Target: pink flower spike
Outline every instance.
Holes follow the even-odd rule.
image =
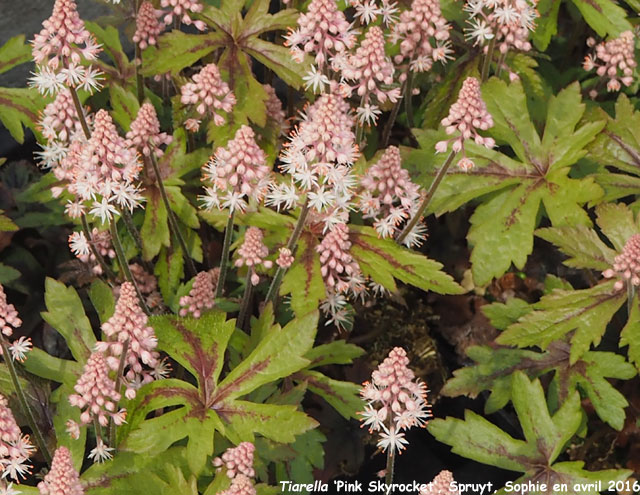
[[[223,125],[224,119],[218,112],[230,113],[236,103],[236,99],[226,82],[222,80],[219,70],[216,64],[212,63],[207,65],[198,73],[193,76],[192,81],[187,83],[181,87],[181,102],[186,105],[197,105],[196,110],[201,115],[210,114],[214,119],[215,125]]]
[[[288,268],[293,264],[294,260],[291,250],[285,247],[281,247],[279,250],[279,255],[276,261],[276,263],[279,267],[284,269]]]
[[[9,477],[16,481],[20,481],[20,478],[25,478],[30,472],[31,467],[28,461],[34,448],[31,444],[28,436],[23,435],[17,423],[5,397],[0,394],[0,465],[2,468],[2,478]]]
[[[168,25],[172,23],[175,15],[176,19],[187,25],[193,24],[198,30],[203,31],[206,29],[205,23],[199,20],[193,21],[189,14],[192,13],[199,13],[202,11],[203,7],[199,0],[161,0],[161,7],[173,9],[164,17],[164,22]]]
[[[256,144],[254,132],[250,126],[242,125],[232,140],[224,147],[217,149],[214,155],[204,167],[204,181],[213,184],[205,189],[205,194],[200,196],[208,210],[214,207],[221,209],[238,210],[245,211],[249,199],[261,200],[266,193],[269,185],[270,167],[266,165],[266,153]]]
[[[227,476],[231,479],[241,475],[251,478],[255,477],[255,472],[253,468],[255,445],[250,442],[242,442],[237,447],[229,448],[219,457],[214,458],[212,462],[214,466],[219,470],[225,467]]]
[[[316,248],[316,251],[320,253],[321,273],[329,292],[343,293],[351,289],[355,292],[359,291],[359,287],[363,281],[360,268],[349,252],[351,245],[349,238],[349,230],[347,225],[343,223],[338,223],[325,236],[321,242]]]
[[[267,269],[272,268],[273,262],[265,259],[268,254],[268,249],[263,242],[263,234],[261,230],[255,227],[250,227],[246,230],[244,242],[237,251],[239,257],[236,261],[234,266],[238,267],[247,266],[251,274],[251,282],[255,287],[259,282],[259,277],[255,271],[255,268],[260,265]]]
[[[640,234],[635,234],[627,240],[621,253],[615,257],[612,268],[604,271],[602,275],[606,278],[620,277],[614,285],[614,290],[622,290],[626,284],[630,284],[635,287],[640,287]]]
[[[493,126],[493,119],[488,112],[480,91],[480,82],[475,77],[468,77],[464,81],[457,100],[451,107],[447,116],[441,122],[449,136],[457,131],[461,134],[452,140],[452,148],[454,152],[462,151],[464,156],[464,144],[466,140],[472,139],[478,144],[491,148],[495,146],[495,141],[491,138],[484,138],[478,134],[478,130],[487,130]],[[446,149],[445,144],[448,146],[449,141],[441,141],[436,144],[436,151],[441,152]],[[468,165],[467,161],[463,165]]]
[[[452,489],[453,483],[455,481],[451,472],[447,470],[443,470],[429,483],[420,491],[419,495],[460,495],[460,491],[457,489]]]
[[[637,65],[635,58],[635,38],[632,31],[624,31],[618,38],[603,42],[597,45],[595,49],[595,55],[590,55],[586,57],[583,66],[586,71],[590,71],[597,67],[597,73],[602,79],[607,80],[607,91],[619,91],[623,84],[628,87],[633,83],[634,77],[634,70]]]
[[[84,495],[84,491],[80,482],[78,473],[74,467],[70,452],[66,447],[60,447],[55,450],[52,462],[51,469],[45,476],[43,481],[37,485],[41,495]]]
[[[115,382],[108,377],[109,369],[104,354],[95,350],[90,356],[79,379],[74,387],[76,394],[69,395],[69,401],[72,406],[79,407],[82,411],[80,418],[82,424],[91,423],[95,417],[101,426],[107,426],[111,417],[117,426],[124,422],[125,409],[117,411],[117,405],[122,395],[115,390]]]
[[[190,314],[195,318],[199,318],[203,310],[212,309],[215,303],[215,293],[218,282],[220,268],[215,268],[209,271],[203,271],[197,274],[194,280],[192,288],[188,295],[180,298],[180,316],[186,316]]]
[[[107,342],[101,342],[97,344],[98,349],[106,354],[107,365],[114,371],[118,370],[124,343],[129,342],[125,363],[124,378],[127,385],[127,398],[132,399],[135,395],[135,390],[143,384],[153,381],[152,371],[159,363],[159,354],[155,349],[157,345],[157,340],[153,328],[147,325],[148,317],[141,309],[134,286],[129,282],[124,282],[120,288],[120,294],[113,315],[101,327],[107,338]]]
[[[0,331],[6,336],[10,336],[13,334],[13,330],[19,328],[22,324],[22,320],[19,318],[18,313],[13,305],[7,302],[6,295],[3,287],[0,283]]]
[[[152,152],[157,157],[161,157],[163,152],[160,148],[161,145],[169,145],[173,140],[172,136],[160,131],[160,126],[155,109],[151,103],[145,102],[139,109],[136,119],[131,123],[130,130],[126,136],[129,146],[134,147],[141,151],[146,156],[150,156]]]
[[[160,23],[159,18],[163,12],[155,9],[152,3],[148,1],[144,1],[140,6],[136,16],[136,30],[132,39],[135,44],[136,42],[142,51],[149,46],[155,46],[159,35],[164,30],[164,26]]]

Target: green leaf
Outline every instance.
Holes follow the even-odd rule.
[[[186,34],[177,30],[159,36],[156,47],[150,46],[143,53],[143,75],[148,76],[169,73],[175,76],[184,68],[192,65],[199,60],[224,44],[224,34],[217,32],[209,32],[205,34]]]
[[[592,472],[582,470],[582,463],[554,462],[564,451],[568,443],[580,429],[583,419],[579,395],[576,391],[568,397],[554,415],[550,414],[544,392],[539,380],[530,380],[521,370],[512,374],[511,397],[526,440],[516,440],[505,432],[485,419],[467,409],[464,421],[454,418],[438,419],[432,420],[428,426],[429,431],[440,441],[451,446],[453,452],[474,460],[502,468],[525,473],[515,482],[520,483],[544,480],[548,488],[557,483],[563,483],[570,487],[587,479],[616,479],[628,476],[629,472],[621,470],[612,470]],[[507,493],[504,489],[496,493]]]
[[[631,304],[631,309],[628,320],[620,334],[620,346],[623,347],[628,345],[628,357],[631,362],[635,363],[636,367],[640,370],[640,298],[636,293]]]
[[[39,112],[44,106],[44,100],[34,88],[0,88],[0,120],[16,141],[21,144],[24,142],[24,133],[23,126],[30,128],[33,132],[38,132],[37,127],[39,120]]]
[[[470,410],[465,410],[465,420],[453,418],[431,420],[427,427],[428,431],[439,441],[452,447],[452,452],[475,461],[514,471],[526,471],[527,467],[526,463],[527,459],[535,455],[535,449],[522,440],[516,440],[496,426]]]
[[[564,227],[559,227],[539,229],[535,232],[537,236],[555,245],[565,254],[570,258],[562,262],[566,265],[578,268],[588,268],[603,271],[610,267],[614,260],[616,253],[602,242],[594,230],[581,226],[572,227],[566,226]]]
[[[224,313],[217,311],[206,311],[198,319],[191,317],[179,317],[171,315],[153,316],[149,319],[149,323],[154,329],[158,338],[159,344],[158,348],[166,352],[197,378],[199,387],[211,394],[220,374],[224,360],[224,354],[231,335],[235,327],[233,319],[226,322]]]
[[[313,368],[329,364],[350,364],[356,358],[361,356],[365,353],[364,349],[352,344],[347,343],[343,340],[337,340],[328,344],[324,344],[314,347],[305,354],[305,358],[311,361],[308,368]]]
[[[32,51],[30,46],[25,43],[25,35],[18,35],[11,38],[0,47],[0,74],[8,71],[18,65],[28,62],[32,59]]]
[[[296,406],[268,404],[258,404],[244,401],[232,400],[221,407],[218,412],[228,424],[227,434],[234,443],[245,441],[253,442],[256,433],[277,442],[290,443],[295,441],[296,436],[316,427],[318,423],[304,413],[296,410]]]
[[[215,394],[215,402],[226,401],[243,396],[260,386],[291,374],[307,366],[310,362],[303,357],[312,347],[318,323],[318,312],[315,311],[293,320],[278,332],[270,332],[256,347],[247,358],[234,368],[219,384]]]
[[[532,310],[531,305],[523,300],[515,297],[507,300],[507,303],[493,303],[482,306],[481,310],[490,321],[493,326],[500,330],[504,330],[509,326],[514,323],[520,318]]]
[[[536,29],[533,31],[532,36],[533,43],[539,51],[544,51],[548,46],[551,39],[557,32],[557,21],[561,0],[540,0],[538,3],[537,8],[540,15],[538,19],[536,19]]]
[[[157,187],[148,187],[145,191],[146,202],[145,207],[145,216],[141,232],[143,248],[143,258],[146,260],[151,260],[158,254],[163,246],[170,247],[170,236],[167,212],[159,191]]]
[[[611,0],[572,0],[573,4],[579,9],[585,20],[601,38],[608,35],[612,37],[617,37],[624,31],[631,30],[632,26],[627,19],[627,14],[624,9]]]
[[[130,130],[130,124],[137,116],[140,105],[139,105],[136,94],[117,85],[111,85],[109,88],[110,100],[113,110],[111,114],[117,123],[123,128],[125,132]]]
[[[51,278],[47,278],[45,282],[45,301],[47,312],[40,313],[44,320],[48,323],[64,337],[74,358],[82,364],[86,361],[94,348],[96,341],[90,322],[86,316],[81,300],[73,287],[67,287],[63,284]]]
[[[326,291],[320,268],[319,255],[315,249],[316,243],[311,235],[302,235],[299,240],[293,265],[286,272],[280,288],[280,295],[291,294],[291,307],[296,315],[304,315],[317,308],[320,302],[326,298]]]
[[[5,285],[11,282],[20,278],[21,274],[19,271],[12,267],[6,265],[0,262],[0,284]]]
[[[174,308],[178,302],[176,293],[183,275],[184,267],[184,260],[182,251],[179,246],[175,246],[173,250],[163,247],[160,251],[159,256],[154,268],[154,273],[158,279],[158,285],[164,301],[169,307]]]
[[[441,270],[442,264],[397,245],[392,239],[379,239],[374,229],[370,227],[351,226],[350,240],[352,241],[351,253],[359,264],[365,276],[370,276],[375,281],[391,291],[396,291],[394,278],[427,291],[431,291],[442,294],[459,294],[465,291],[450,276]]]
[[[632,211],[625,205],[621,203],[617,204],[608,203],[600,205],[596,208],[596,213],[597,217],[596,222],[602,231],[612,243],[616,251],[621,252],[629,239],[640,231],[640,227],[634,219]]]
[[[89,296],[93,305],[97,312],[101,323],[103,323],[111,317],[115,310],[115,299],[112,290],[106,283],[100,280],[95,280],[91,285],[89,292]]]
[[[27,371],[39,377],[73,386],[76,382],[82,371],[82,366],[80,363],[55,357],[36,347],[34,347],[29,353],[23,365]]]
[[[307,383],[308,389],[322,397],[346,419],[358,419],[357,412],[363,410],[364,403],[359,395],[361,386],[353,383],[331,379],[321,373],[314,371],[301,371],[295,375],[295,380],[303,380]]]
[[[56,389],[51,396],[51,400],[55,408],[55,413],[53,417],[53,423],[56,433],[57,447],[64,446],[70,450],[72,457],[75,469],[79,471],[82,466],[84,458],[87,430],[87,426],[80,426],[80,437],[74,440],[66,431],[66,424],[68,420],[72,420],[81,425],[80,416],[81,412],[80,408],[73,406],[69,403],[68,397],[74,393],[73,385],[67,384]]]
[[[8,232],[15,231],[19,230],[19,227],[8,217],[2,214],[4,210],[0,210],[0,232]]]
[[[554,342],[575,329],[575,333],[571,339],[571,365],[575,363],[591,346],[599,343],[609,321],[624,302],[625,294],[613,290],[613,282],[605,282],[588,289],[574,291],[556,289],[533,306],[535,310],[522,317],[519,322],[511,326],[496,339],[497,343],[525,347],[536,345],[544,349]]]
[[[602,131],[589,147],[589,156],[597,162],[607,166],[612,166],[636,176],[640,175],[640,112],[636,111],[626,95],[621,93],[615,105],[616,115],[615,119],[609,117],[604,111],[600,110],[598,115],[607,120],[606,128]]]

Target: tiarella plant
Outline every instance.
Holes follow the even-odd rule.
[[[494,0],[393,2],[388,0],[284,0],[280,6],[266,0],[113,0],[113,15],[92,23],[81,18],[76,0],[54,0],[50,15],[27,45],[25,36],[12,37],[0,49],[0,74],[33,61],[27,88],[0,88],[0,120],[15,140],[24,143],[26,127],[36,140],[39,172],[3,165],[0,219],[0,441],[0,493],[57,495],[165,493],[227,495],[280,493],[283,481],[313,483],[332,437],[362,421],[387,464],[380,474],[387,486],[400,481],[398,453],[411,451],[408,439],[430,434],[456,454],[518,474],[517,482],[566,486],[569,493],[597,493],[593,480],[617,489],[639,466],[633,458],[640,450],[610,441],[615,456],[603,464],[580,458],[603,434],[639,436],[637,407],[628,394],[640,365],[640,128],[636,52],[637,2]],[[431,291],[428,301],[481,300],[475,320],[496,333],[458,350],[471,359],[429,397],[417,363],[439,346],[416,352],[412,334],[399,343],[377,338],[405,328],[363,330],[366,312],[405,304],[405,314],[417,318],[407,302],[419,298]],[[439,408],[438,396],[483,396],[486,415],[499,411],[509,420],[501,426],[468,409],[461,420]],[[47,267],[11,237],[31,228],[69,246],[51,248]],[[455,471],[424,475],[422,494],[458,493]],[[344,378],[360,372],[343,370],[367,350],[371,377],[362,387]],[[536,294],[494,289],[509,276],[535,279]],[[468,253],[452,247],[448,229],[434,215],[459,232],[468,221]],[[463,257],[445,265],[429,256],[447,251]],[[562,257],[564,267],[543,265],[544,257]],[[446,341],[456,330],[440,328]]]

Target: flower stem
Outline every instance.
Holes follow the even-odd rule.
[[[81,104],[78,95],[74,87],[69,86],[69,90],[72,96],[75,108],[83,130],[86,139],[90,139],[91,133]]]
[[[229,215],[225,230],[225,234],[223,244],[223,249],[220,264],[220,273],[215,296],[217,299],[223,295],[224,287],[228,270],[229,256],[230,245],[233,235],[233,231],[235,210],[232,209]]]
[[[413,80],[413,74],[410,70],[407,75],[405,91],[405,110],[407,117],[407,122],[410,130],[413,126],[413,109],[412,102]]]
[[[118,261],[126,280],[131,283],[134,287],[140,303],[140,305],[144,312],[148,315],[150,314],[149,310],[139,289],[136,282],[133,277],[129,268],[128,263],[117,231],[115,219],[112,219],[109,224],[112,240]]]
[[[481,78],[482,82],[486,81],[488,78],[491,63],[496,42],[496,38],[494,36],[491,40],[488,46],[487,53],[485,57],[483,66],[482,71],[482,76]]]
[[[115,275],[106,263],[103,256],[99,252],[92,241],[91,233],[84,212],[81,217],[82,227],[83,232],[88,242],[91,251],[94,256],[100,265],[102,269],[105,276],[110,279],[115,279]]]
[[[191,278],[197,274],[197,271],[188,251],[187,245],[180,231],[177,220],[172,209],[171,210],[169,199],[162,179],[157,161],[154,153],[152,152],[150,156],[150,160],[154,171],[160,192],[160,194],[166,210],[170,228],[180,244],[186,264],[187,269]]]
[[[252,283],[251,278],[252,272],[251,267],[248,267],[248,270],[246,278],[245,288],[238,317],[237,316],[236,327],[242,330],[245,318],[246,318],[250,302],[252,291]]]
[[[133,218],[130,212],[126,208],[122,210],[122,217],[126,226],[138,249],[142,254],[142,240],[141,235],[139,231],[136,227],[133,221]]]
[[[50,466],[52,458],[49,452],[43,435],[37,425],[34,414],[27,401],[25,393],[20,383],[18,375],[10,353],[9,346],[5,338],[1,336],[0,344],[2,348],[3,357],[10,375],[13,386],[21,406],[27,418],[28,423],[39,449],[48,465]]]
[[[310,210],[305,198],[305,203],[301,210],[301,212],[296,225],[286,247],[293,253],[295,253],[295,249]],[[265,301],[267,304],[270,300],[275,307],[279,289],[282,279],[286,271],[286,268],[278,267],[275,275],[269,288]]]
[[[381,140],[382,148],[387,148],[393,126],[395,123],[401,104],[402,98],[399,98],[394,105],[391,112],[383,131]],[[407,73],[407,77],[402,84],[401,90],[401,94],[404,95],[407,82],[409,75]]]
[[[391,448],[388,448],[387,453],[387,458],[385,478],[385,483],[387,486],[391,486],[393,479],[395,461],[395,457],[394,453]],[[390,495],[392,492],[391,490],[387,493]]]
[[[400,244],[413,229],[420,220],[424,212],[431,201],[439,185],[446,174],[456,154],[456,152],[452,150],[431,184],[422,203],[414,215],[407,224],[395,241]]]
[[[627,290],[627,312],[629,317],[630,315],[632,310],[634,297],[635,297],[635,288],[633,284],[632,284],[630,280],[627,280],[626,284]]]
[[[141,72],[142,66],[142,53],[138,44],[139,43],[134,43],[135,47],[134,60],[136,80],[137,86],[137,95],[138,103],[142,104],[144,100],[144,79]],[[140,5],[140,0],[135,0],[135,11],[137,16],[139,11]]]
[[[116,377],[115,378],[115,392],[120,393],[121,384],[123,377],[124,369],[126,365],[126,358],[129,347],[130,341],[128,337],[123,345]],[[109,422],[107,435],[109,440],[109,447],[116,449],[116,426],[112,418],[110,418]]]

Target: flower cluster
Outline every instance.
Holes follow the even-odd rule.
[[[408,368],[409,360],[404,349],[395,347],[373,373],[371,382],[365,382],[360,394],[367,403],[364,412],[360,413],[363,422],[362,426],[368,426],[370,432],[380,431],[380,439],[377,445],[384,451],[390,449],[391,454],[404,449],[407,443],[403,431],[415,426],[424,426],[430,415],[430,407],[427,402],[426,394],[427,390],[425,384],[415,377],[413,372]]]
[[[266,155],[256,143],[254,131],[249,126],[243,125],[236,133],[232,140],[228,142],[226,147],[218,148],[204,168],[204,181],[212,182],[212,186],[205,187],[205,194],[200,197],[208,210],[213,208],[245,211],[250,199],[260,200],[266,193],[269,186],[270,174],[270,169],[266,164]]]
[[[8,406],[8,401],[4,396],[0,395],[0,465],[2,469],[2,478],[9,477],[16,481],[20,481],[20,477],[25,478],[30,471],[31,466],[28,462],[32,452],[35,448],[31,445],[28,435],[23,435],[19,427],[16,422],[12,412]]]
[[[85,236],[84,232],[74,232],[69,235],[68,241],[71,252],[81,261],[90,265],[93,272],[98,275],[102,274],[102,268],[91,249],[89,244],[92,244],[96,251],[104,258],[114,259],[116,254],[112,246],[110,233],[107,231],[100,231],[96,228],[92,228],[91,238],[90,242]]]
[[[145,157],[153,154],[158,157],[163,156],[163,151],[158,147],[161,145],[169,145],[172,141],[173,137],[160,131],[160,126],[155,109],[151,103],[145,102],[140,108],[136,117],[131,123],[130,130],[126,135],[127,142],[130,147],[139,149]]]
[[[356,32],[352,31],[352,26],[347,20],[343,12],[339,10],[336,0],[312,0],[308,7],[308,11],[299,16],[297,22],[297,29],[290,31],[285,38],[287,47],[289,46],[293,57],[299,64],[303,61],[305,53],[314,55],[316,63],[320,69],[334,56],[352,48],[355,44]]]
[[[460,491],[456,488],[452,488],[454,480],[453,475],[449,470],[443,470],[429,483],[421,489],[419,495],[460,495]]]
[[[470,17],[469,21],[470,27],[465,30],[467,38],[474,40],[474,45],[483,45],[486,41],[495,39],[496,45],[503,54],[512,49],[523,51],[528,51],[532,48],[529,40],[530,34],[535,28],[535,19],[540,16],[536,9],[537,0],[497,0],[493,1],[481,0],[468,0],[464,8]]]
[[[242,442],[236,447],[227,449],[221,457],[217,457],[213,459],[212,464],[219,470],[226,467],[226,474],[231,480],[231,487],[218,495],[255,495],[256,491],[251,480],[255,476],[255,472],[253,468],[253,460],[255,448],[254,444],[250,442]]]
[[[283,109],[282,103],[277,95],[274,87],[265,83],[263,87],[267,95],[267,99],[265,103],[267,118],[272,121],[281,133],[286,127],[286,115]]]
[[[13,304],[8,303],[4,289],[2,285],[0,285],[0,332],[7,337],[12,335],[14,330],[18,328],[22,325],[22,320],[19,318],[18,313]]]
[[[238,267],[247,266],[249,270],[252,285],[256,286],[259,282],[259,277],[255,270],[257,266],[261,265],[266,269],[272,268],[273,262],[265,259],[268,255],[268,249],[263,242],[263,234],[261,230],[256,227],[250,227],[246,230],[244,242],[237,251],[239,257],[236,261],[234,266]]]
[[[596,68],[597,75],[607,80],[607,91],[617,91],[621,89],[621,83],[628,87],[633,83],[634,78],[633,76],[637,63],[635,59],[635,38],[632,31],[624,31],[618,38],[598,44],[595,48],[595,54],[591,54],[585,57],[583,66],[586,71],[590,71]]]
[[[627,240],[621,253],[615,257],[613,267],[604,271],[602,275],[606,278],[612,278],[617,276],[621,278],[614,285],[615,290],[621,290],[625,287],[625,283],[636,287],[640,287],[640,234],[636,234]]]
[[[439,0],[413,0],[410,9],[405,11],[401,14],[398,22],[393,26],[392,41],[399,42],[400,53],[394,58],[394,62],[399,65],[405,60],[409,59],[409,69],[414,72],[424,72],[430,70],[434,62],[439,61],[444,63],[449,58],[452,51],[448,43],[450,26],[442,15]]]
[[[382,0],[379,6],[375,0],[350,0],[350,4],[355,10],[354,16],[358,19],[361,24],[366,25],[374,22],[381,16],[383,25],[389,25],[396,21],[397,17],[396,14],[398,10],[396,2],[391,2],[388,0]]]
[[[67,214],[73,218],[79,217],[86,211],[87,203],[93,208],[88,212],[100,219],[103,223],[111,220],[113,216],[119,214],[118,207],[132,210],[139,205],[143,198],[136,182],[141,166],[137,153],[124,138],[120,137],[109,113],[105,110],[100,110],[95,115],[92,136],[87,140],[77,139],[72,143],[66,155],[54,170],[55,177],[66,183],[66,190],[74,196],[74,201],[69,202],[66,209]]]
[[[493,126],[493,119],[488,112],[480,91],[480,83],[477,78],[469,77],[464,81],[457,100],[450,108],[448,116],[441,121],[442,125],[446,127],[446,133],[450,135],[459,130],[460,135],[456,138],[438,142],[435,147],[436,152],[444,152],[448,149],[448,145],[452,140],[452,148],[454,152],[462,151],[463,157],[458,162],[458,166],[462,171],[467,171],[474,167],[474,162],[465,156],[464,141],[473,138],[476,144],[490,148],[495,147],[495,141],[489,137],[482,137],[477,130],[487,130]]]
[[[101,426],[107,426],[110,418],[117,425],[124,424],[126,413],[125,409],[117,410],[117,405],[122,395],[115,388],[115,382],[109,378],[109,368],[103,352],[93,351],[84,367],[83,372],[74,386],[75,393],[69,396],[70,405],[81,408],[82,412],[80,417],[82,424],[90,424],[95,417]]]
[[[364,191],[360,194],[359,206],[365,217],[375,219],[374,228],[382,238],[392,237],[399,232],[400,225],[405,221],[413,216],[419,206],[420,188],[411,181],[408,171],[402,168],[402,162],[399,149],[394,146],[389,146],[378,161],[367,170],[361,180]]]
[[[279,250],[279,255],[277,259],[276,258],[276,263],[279,267],[284,268],[288,268],[292,265],[294,261],[294,257],[290,249],[282,246]]]
[[[180,298],[180,316],[186,316],[190,313],[195,318],[199,318],[203,310],[212,309],[215,303],[215,292],[217,287],[220,271],[219,267],[211,270],[199,272],[196,276],[189,294]]]
[[[157,38],[163,30],[164,26],[160,23],[158,18],[162,15],[162,11],[156,10],[152,3],[148,1],[144,1],[140,6],[136,16],[136,30],[132,38],[133,42],[138,44],[139,48],[143,50],[149,46],[155,46],[157,42]]]
[[[54,454],[51,466],[51,470],[46,474],[43,480],[38,484],[38,488],[41,495],[84,495],[84,491],[80,482],[78,473],[74,468],[70,452],[67,447],[62,446],[57,448]]]
[[[192,81],[185,84],[181,87],[181,102],[186,105],[197,105],[196,110],[200,115],[211,114],[213,118],[214,124],[219,126],[225,124],[225,118],[218,113],[220,111],[230,113],[236,103],[236,99],[226,82],[222,80],[219,70],[216,64],[212,63],[207,65],[199,72],[193,76]]]
[[[125,396],[129,399],[133,399],[136,394],[136,390],[146,383],[150,383],[154,378],[152,372],[160,363],[159,354],[155,349],[157,345],[157,340],[153,328],[148,325],[148,317],[142,310],[139,304],[135,288],[130,282],[124,282],[120,288],[120,294],[113,315],[101,327],[108,340],[96,343],[96,350],[105,354],[108,367],[114,371],[119,371],[121,357],[126,343],[128,343],[124,364],[123,375],[126,387]]]
[[[291,133],[289,140],[280,156],[282,171],[289,175],[291,180],[271,185],[271,189],[267,196],[266,204],[287,209],[297,206],[301,196],[306,193],[308,204],[315,212],[324,214],[323,220],[327,227],[345,221],[348,214],[354,181],[350,168],[359,155],[353,130],[355,123],[348,104],[342,97],[334,94],[324,94],[308,107],[298,128]]]
[[[364,280],[358,263],[354,260],[349,251],[352,245],[349,239],[349,230],[347,225],[343,223],[337,224],[326,234],[321,242],[316,248],[317,252],[320,253],[321,272],[327,288],[329,292],[343,293],[351,290],[354,294],[358,294],[364,290]]]
[[[347,86],[349,94],[354,90],[362,102],[357,110],[361,124],[375,124],[380,113],[379,107],[370,103],[372,95],[380,103],[384,103],[388,100],[395,103],[400,97],[400,88],[388,89],[393,83],[394,68],[390,58],[385,55],[385,43],[384,34],[381,28],[373,25],[366,33],[364,39],[353,55],[349,55],[341,68],[342,77],[348,81],[356,81],[353,86]]]
[[[86,28],[77,11],[75,0],[56,0],[51,16],[43,22],[43,28],[34,38],[32,42],[33,47],[32,52],[36,67],[36,72],[29,82],[43,94],[54,94],[64,89],[65,85],[75,88],[81,88],[91,92],[100,87],[98,80],[101,76],[100,72],[90,66],[86,67],[82,65],[83,61],[95,61],[101,49],[90,32]]]
[[[203,6],[199,0],[161,0],[161,7],[171,9],[165,16],[164,19],[165,24],[170,25],[173,21],[175,16],[178,21],[188,25],[193,24],[198,30],[203,31],[206,29],[206,24],[200,20],[193,20],[189,14],[199,13],[203,10]]]

